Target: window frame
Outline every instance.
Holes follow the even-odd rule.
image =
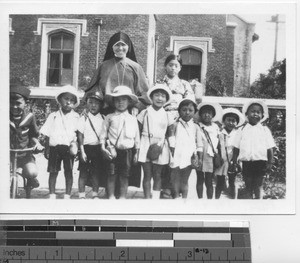
[[[83,19],[74,19],[52,18],[38,18],[37,29],[34,33],[36,35],[41,35],[41,49],[40,70],[39,89],[45,91],[37,92],[45,94],[47,93],[52,94],[56,86],[48,86],[47,83],[48,54],[49,36],[58,31],[64,31],[70,34],[74,34],[74,45],[73,68],[73,82],[72,86],[78,88],[79,65],[80,53],[80,41],[81,37],[85,37],[89,35],[87,31],[87,21]]]
[[[59,87],[64,85],[65,84],[61,84],[62,79],[63,61],[63,55],[66,54],[72,54],[72,69],[71,67],[72,73],[72,79],[71,83],[68,84],[73,85],[74,64],[74,54],[75,38],[74,34],[69,33],[64,30],[57,30],[57,31],[50,33],[48,39],[48,44],[47,73],[47,77],[46,82],[47,86],[54,87]],[[59,69],[60,72],[59,77],[59,84],[50,84],[49,81],[50,60],[50,58],[51,54],[55,54],[56,53],[60,54],[59,55],[59,64],[60,62]],[[51,37],[58,35],[59,35],[61,39],[62,42],[63,40],[62,36],[67,35],[72,37],[73,45],[73,49],[66,49],[66,50],[62,48],[60,49],[52,49],[51,46]]]

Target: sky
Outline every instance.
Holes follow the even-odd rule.
[[[251,83],[258,77],[260,73],[267,73],[268,69],[272,66],[274,58],[275,42],[275,23],[267,22],[271,20],[271,16],[277,14],[259,15],[244,15],[239,15],[247,20],[246,21],[255,23],[255,33],[259,35],[259,39],[252,44],[251,72],[250,81]],[[284,59],[286,56],[285,31],[286,23],[279,23],[278,32],[277,61]],[[279,14],[279,21],[285,21],[285,16]]]

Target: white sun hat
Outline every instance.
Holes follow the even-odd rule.
[[[178,105],[178,108],[180,108],[180,104],[186,101],[192,102],[197,109],[197,104],[195,100],[195,96],[188,96],[182,99],[181,100]]]
[[[113,105],[113,98],[123,96],[128,96],[131,100],[131,105],[133,105],[138,102],[138,97],[132,93],[132,91],[129,87],[125,86],[119,86],[115,87],[112,93],[108,94],[105,95],[105,99],[108,104]]]
[[[260,121],[260,122],[264,122],[265,120],[269,118],[268,108],[266,104],[265,104],[263,100],[249,100],[249,101],[245,103],[242,109],[242,112],[245,116],[245,118],[248,122],[248,119],[246,115],[247,112],[249,107],[254,104],[256,104],[261,105],[261,106],[263,110],[263,117]]]
[[[158,90],[162,90],[166,92],[168,97],[166,103],[164,104],[168,104],[170,102],[172,95],[171,91],[170,91],[169,87],[164,84],[160,84],[160,83],[155,85],[147,91],[147,95],[149,100],[152,102],[151,95],[154,91]]]
[[[200,117],[200,112],[201,108],[203,108],[205,106],[209,106],[213,107],[214,111],[215,109],[215,114],[212,119],[213,122],[219,121],[220,123],[222,119],[222,108],[220,104],[218,103],[203,102],[198,105],[198,114]]]
[[[237,126],[241,126],[245,121],[245,117],[244,116],[238,109],[234,108],[227,108],[223,110],[222,122],[224,122],[224,117],[225,115],[230,113],[232,114],[236,114],[238,116],[239,120],[237,124]]]
[[[76,98],[76,102],[74,106],[75,108],[79,106],[80,102],[79,94],[77,90],[74,86],[68,85],[64,86],[63,86],[56,95],[55,98],[57,102],[57,103],[61,103],[59,101],[59,97],[63,94],[65,93],[69,93],[75,96]]]

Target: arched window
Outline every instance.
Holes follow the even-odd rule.
[[[182,60],[182,68],[179,74],[179,77],[186,80],[197,79],[200,83],[201,81],[201,74],[202,56],[202,52],[198,50],[191,48],[186,48],[188,49],[184,49],[180,50],[179,54]]]
[[[61,86],[69,84],[72,85],[73,83],[73,72],[74,50],[74,35],[62,31],[51,34],[49,37],[48,53],[47,74],[47,85],[52,86]]]

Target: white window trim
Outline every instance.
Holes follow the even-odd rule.
[[[201,74],[200,72],[201,78],[201,83],[205,85],[206,81],[207,65],[208,64],[207,59],[208,53],[212,53],[216,52],[212,45],[212,38],[204,37],[191,37],[175,36],[171,36],[170,39],[170,45],[167,49],[167,51],[173,52],[177,56],[182,49],[193,48],[202,52],[202,57]]]
[[[9,35],[14,35],[15,32],[16,31],[12,30],[12,18],[9,18]]]
[[[34,32],[35,35],[41,35],[42,33],[43,25],[46,24],[76,24],[80,25],[82,29],[81,34],[83,36],[89,36],[89,34],[87,31],[87,21],[83,19],[75,19],[51,18],[39,18],[38,21],[37,30],[35,31]]]
[[[39,18],[38,21],[37,31],[34,31],[35,35],[42,35],[41,50],[40,68],[40,72],[39,87],[45,90],[45,95],[47,94],[47,90],[56,89],[52,86],[47,86],[47,71],[48,51],[49,35],[60,30],[64,31],[69,32],[74,35],[74,44],[73,77],[73,83],[72,85],[76,88],[78,88],[79,63],[80,53],[80,40],[81,36],[88,36],[88,32],[86,32],[86,20],[72,19],[67,19]]]

